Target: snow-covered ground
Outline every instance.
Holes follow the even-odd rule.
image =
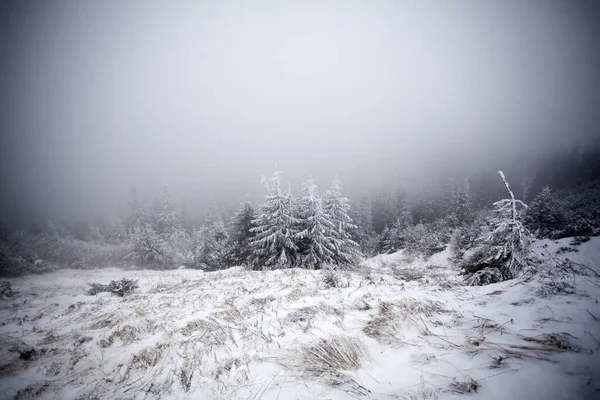
[[[473,399],[600,399],[600,278],[570,274],[560,277],[506,282],[483,287],[465,287],[443,251],[429,259],[410,259],[401,253],[367,260],[362,271],[340,274],[341,287],[325,288],[322,271],[292,270],[249,272],[239,267],[207,274],[197,270],[154,271],[131,271],[108,269],[91,271],[69,270],[10,279],[15,295],[0,301],[0,398],[97,399],[319,399],[447,399],[468,396]],[[86,296],[87,282],[105,283],[123,278],[136,279],[140,287],[131,295],[121,298],[108,293]],[[595,238],[560,256],[600,271],[600,238]],[[570,239],[537,243],[537,252],[552,252],[570,243]]]

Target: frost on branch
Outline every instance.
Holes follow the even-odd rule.
[[[478,244],[474,252],[465,262],[462,268],[467,277],[467,282],[472,285],[483,285],[511,279],[518,277],[522,269],[526,266],[531,242],[531,233],[523,226],[522,219],[523,213],[527,209],[527,205],[515,197],[502,171],[498,171],[511,197],[495,202],[493,212],[487,223],[487,232],[477,240]]]

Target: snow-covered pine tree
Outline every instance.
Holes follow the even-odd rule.
[[[131,186],[129,194],[129,206],[130,210],[126,225],[127,233],[132,233],[136,230],[134,229],[149,222],[146,213],[142,204],[137,194],[136,190],[134,186]]]
[[[246,265],[250,260],[251,252],[250,243],[255,234],[250,230],[255,226],[251,223],[256,217],[254,209],[251,203],[244,201],[240,210],[234,214],[231,220],[229,228],[229,237],[231,252],[230,258],[235,265]]]
[[[394,221],[389,227],[385,229],[380,238],[380,251],[386,253],[393,253],[403,248],[405,244],[405,235],[406,229],[412,225],[412,217],[404,190],[399,188],[396,193],[394,204]]]
[[[351,231],[352,239],[359,244],[359,248],[362,254],[366,256],[373,256],[377,254],[378,235],[376,233],[373,226],[373,222],[371,205],[369,199],[365,196],[358,201],[351,210],[351,217],[357,228]]]
[[[165,254],[165,243],[153,229],[149,223],[139,225],[135,226],[131,239],[132,239],[133,251],[128,257],[133,259],[139,262],[153,264],[162,264],[166,262],[167,258]]]
[[[391,226],[394,220],[394,203],[389,192],[378,191],[371,201],[371,215],[373,227],[376,233],[381,234],[385,229],[387,227]]]
[[[479,244],[474,253],[463,266],[464,272],[468,275],[467,282],[472,285],[482,285],[516,278],[526,265],[532,238],[530,232],[522,225],[522,217],[527,205],[515,197],[502,171],[498,171],[509,193],[510,198],[498,201],[493,204],[494,208],[489,224],[492,228],[489,232],[478,240]]]
[[[185,237],[185,231],[183,230],[181,218],[167,185],[163,185],[160,196],[156,199],[153,219],[155,224],[155,230],[165,241],[174,242],[182,241]]]
[[[122,244],[126,237],[126,228],[116,216],[112,215],[105,222],[102,227],[102,233],[107,243],[112,244]]]
[[[296,216],[298,220],[298,232],[295,237],[298,248],[298,256],[296,262],[298,266],[306,268],[319,269],[325,264],[331,264],[334,259],[334,254],[331,245],[331,238],[335,236],[334,226],[329,216],[324,212],[321,198],[319,197],[318,190],[311,176],[307,181],[303,183],[301,191],[302,195],[298,202]]]
[[[463,226],[472,223],[475,217],[472,203],[472,199],[469,180],[466,178],[460,187],[456,188],[451,199],[451,203],[449,213],[449,219],[453,227]]]
[[[324,212],[329,216],[333,224],[333,234],[330,239],[331,243],[330,247],[333,251],[333,264],[344,266],[355,264],[359,259],[363,257],[356,242],[351,237],[351,231],[357,228],[349,215],[350,207],[348,199],[342,196],[341,189],[341,182],[337,179],[332,182],[331,188],[325,193],[323,205]]]
[[[294,239],[296,233],[297,219],[293,216],[291,207],[292,201],[290,192],[284,193],[281,189],[281,177],[282,173],[278,171],[274,173],[269,183],[264,176],[261,180],[267,190],[266,201],[259,209],[257,218],[251,222],[254,226],[251,230],[255,235],[250,242],[252,254],[252,264],[254,269],[271,268],[283,268],[293,266],[296,258],[297,248]]]
[[[560,206],[549,186],[545,186],[532,200],[525,216],[524,220],[527,227],[539,237],[544,238],[555,237],[565,221]]]
[[[92,225],[87,235],[86,240],[86,241],[94,243],[99,244],[105,243],[105,239],[101,232],[100,228],[96,225]]]
[[[192,234],[191,265],[196,268],[200,268],[206,270],[215,270],[225,268],[228,264],[227,259],[227,255],[231,253],[228,247],[228,242],[224,227],[215,224],[211,225],[203,225]]]

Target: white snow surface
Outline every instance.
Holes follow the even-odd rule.
[[[66,269],[51,273],[10,279],[15,295],[0,300],[0,398],[95,399],[453,399],[600,399],[600,278],[570,274],[561,278],[573,290],[554,293],[539,279],[510,281],[482,287],[465,287],[446,250],[427,259],[406,257],[402,252],[365,261],[360,271],[339,273],[341,287],[325,288],[322,272],[298,269],[254,272],[238,267],[211,273],[182,269],[167,271],[105,269],[87,271]],[[331,363],[318,370],[315,359],[306,357],[306,348],[336,337],[350,339],[362,349],[358,367],[346,371]],[[122,298],[106,293],[86,296],[87,282],[105,283],[123,278],[136,279],[140,289]],[[559,255],[600,272],[600,238],[593,238],[573,251]],[[554,254],[561,246],[569,246],[571,239],[537,242],[536,251]]]

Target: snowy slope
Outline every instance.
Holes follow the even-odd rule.
[[[112,269],[93,271],[63,270],[49,274],[11,279],[15,295],[0,301],[0,398],[197,399],[316,399],[449,399],[469,396],[473,399],[600,399],[600,304],[600,278],[570,274],[553,278],[566,284],[554,286],[546,280],[513,281],[482,287],[464,287],[444,251],[428,260],[409,258],[400,253],[368,260],[361,272],[341,274],[341,288],[324,288],[321,271],[293,270],[249,272],[239,267],[212,273],[189,270],[163,271],[127,271]],[[138,279],[139,290],[123,299],[106,293],[86,296],[87,282],[107,283],[120,278]],[[595,238],[560,256],[600,271],[600,238]],[[554,253],[561,247],[569,247],[570,238],[558,242],[546,241],[536,244],[536,251]]]

